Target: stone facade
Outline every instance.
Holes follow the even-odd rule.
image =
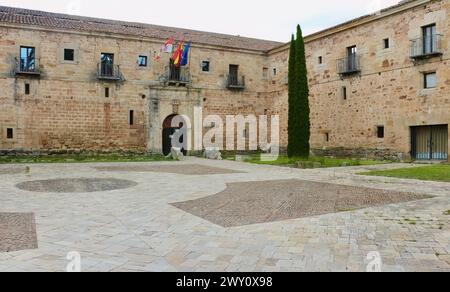
[[[265,41],[223,36],[223,45],[219,44],[217,35],[210,35],[215,42],[193,41],[189,70],[191,78],[189,84],[169,84],[163,80],[169,63],[169,55],[165,53],[160,61],[153,60],[164,40],[153,37],[96,31],[80,31],[13,23],[0,21],[0,104],[0,149],[10,151],[106,151],[161,152],[164,120],[173,114],[185,115],[193,120],[195,106],[203,107],[203,115],[266,115],[279,114],[281,119],[280,135],[282,149],[287,146],[287,71],[289,46]],[[450,124],[449,19],[450,5],[448,0],[413,0],[309,36],[305,38],[309,77],[312,131],[311,142],[316,153],[356,155],[406,159],[411,155],[411,126]],[[410,58],[410,41],[421,36],[422,27],[435,23],[437,32],[442,35],[440,50],[443,54],[419,61]],[[41,76],[15,75],[14,70],[21,46],[35,46]],[[112,53],[124,79],[120,81],[99,80],[96,75],[101,53]],[[357,46],[361,70],[356,74],[345,76],[338,74],[336,61],[345,57],[347,48]],[[246,77],[244,90],[228,90],[226,82],[229,64],[239,65],[239,74]],[[424,89],[424,73],[436,72],[438,84],[434,89]],[[75,49],[75,62],[64,61],[63,55],[66,48]],[[140,54],[148,57],[149,67],[139,67],[137,61]],[[202,72],[201,61],[210,61],[210,72]],[[378,138],[377,131],[380,126],[384,127],[384,138]],[[130,111],[133,111],[133,122],[130,126]],[[389,48],[385,48],[385,39],[389,39]],[[109,88],[109,97],[105,97],[105,88]],[[28,84],[30,92],[25,95],[25,88]],[[8,137],[8,131],[13,131],[13,137]],[[344,86],[347,94],[343,97]]]
[[[189,68],[190,80],[188,84],[168,84],[164,81],[167,76],[170,54],[164,54],[158,62],[155,58],[165,40],[151,39],[139,40],[132,37],[104,36],[92,33],[64,32],[33,27],[0,24],[0,104],[1,108],[0,125],[1,132],[0,149],[6,151],[43,152],[90,151],[113,152],[117,151],[146,152],[162,152],[162,129],[165,118],[173,114],[185,115],[193,121],[195,106],[203,107],[203,115],[213,114],[222,116],[240,113],[244,115],[257,113],[262,114],[270,105],[267,99],[259,96],[259,91],[264,92],[268,81],[262,78],[262,68],[266,65],[267,57],[264,51],[230,48],[193,43]],[[35,47],[40,76],[16,75],[14,70],[21,46]],[[118,65],[124,80],[118,81],[98,80],[97,67],[102,53],[114,54],[114,63]],[[230,63],[239,65],[239,76],[246,76],[245,90],[228,90],[226,80]],[[64,61],[63,53],[66,48],[75,49],[75,62]],[[144,68],[138,66],[138,58],[147,55],[149,66]],[[210,61],[210,72],[203,72],[201,68],[202,61]],[[7,139],[7,129],[13,129],[13,139]],[[130,111],[133,111],[134,124],[130,125]],[[29,94],[25,94],[26,83],[30,89]],[[104,94],[107,87],[109,92],[109,98]]]

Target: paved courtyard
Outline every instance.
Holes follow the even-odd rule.
[[[75,251],[81,254],[82,271],[364,271],[371,260],[367,257],[370,252],[379,252],[383,271],[450,271],[450,216],[444,214],[450,207],[450,184],[389,178],[360,176],[355,173],[376,169],[406,167],[398,164],[331,169],[303,170],[225,161],[213,161],[191,158],[184,162],[67,164],[30,165],[0,166],[0,271],[65,271],[68,264],[67,253]]]

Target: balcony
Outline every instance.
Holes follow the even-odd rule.
[[[442,40],[443,36],[439,34],[432,34],[434,35],[426,36],[421,38],[410,40],[410,58],[415,60],[426,59],[436,57],[443,55],[442,44]]]
[[[124,79],[121,73],[119,65],[115,65],[106,63],[99,63],[97,67],[97,77],[99,80],[114,81],[123,81]]]
[[[358,55],[351,55],[347,57],[342,59],[337,60],[337,70],[339,75],[344,76],[360,73],[361,71],[360,60],[360,56]]]
[[[173,65],[167,67],[166,77],[165,77],[167,85],[172,86],[186,86],[191,83],[191,77],[190,73],[189,68],[183,67],[177,67]]]
[[[21,75],[36,76],[40,76],[41,73],[38,65],[37,65],[34,60],[33,62],[29,62],[25,64],[26,63],[20,62],[16,62],[15,68],[14,71],[15,75]]]
[[[233,74],[229,75],[227,75],[227,88],[233,90],[241,90],[245,89],[245,76],[240,76]]]

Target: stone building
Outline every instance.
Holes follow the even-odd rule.
[[[212,114],[221,115],[239,113],[243,115],[268,113],[271,101],[260,93],[266,90],[268,82],[263,76],[262,68],[268,66],[267,51],[282,44],[275,42],[174,28],[72,16],[5,7],[0,7],[0,128],[1,134],[0,149],[26,152],[107,151],[161,152],[172,132],[170,119],[175,115],[184,115],[193,120],[194,106],[202,107],[204,116]],[[192,42],[189,67],[178,69],[170,65],[171,54],[162,54],[160,61],[156,60],[162,45],[170,36],[178,40],[185,39]]]
[[[4,7],[0,7],[0,151],[117,151],[158,152],[167,151],[167,139],[173,131],[169,124],[173,115],[180,114],[193,119],[195,106],[203,109],[203,115],[281,115],[281,147],[287,147],[287,68],[289,44],[151,25],[105,20]],[[305,37],[309,77],[312,131],[311,142],[314,152],[323,154],[447,160],[449,147],[448,128],[450,121],[449,22],[450,0],[409,0],[380,11]],[[189,67],[173,71],[168,53],[159,61],[154,60],[162,45],[169,36],[193,41]]]
[[[311,143],[315,153],[338,155],[357,155],[406,159],[447,160],[449,148],[448,127],[450,123],[450,1],[413,0],[401,2],[397,5],[383,10],[375,14],[362,17],[308,36],[305,39],[309,80],[312,130]],[[287,67],[289,45],[284,46],[269,51],[270,64],[274,67]],[[287,93],[283,93],[283,79],[278,79],[279,86],[271,89],[270,95],[275,97],[276,108],[285,116]],[[285,118],[282,128],[286,128],[287,122]]]

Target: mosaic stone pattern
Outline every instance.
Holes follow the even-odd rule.
[[[0,253],[1,253],[33,249],[37,249],[38,247],[34,214],[30,213],[0,213]]]
[[[234,183],[229,184],[226,190],[215,195],[195,200],[173,204],[175,207],[224,227],[230,227],[286,220],[354,210],[370,207],[424,199],[430,197],[424,195],[341,185],[298,180],[279,180],[277,181],[269,181]]]

